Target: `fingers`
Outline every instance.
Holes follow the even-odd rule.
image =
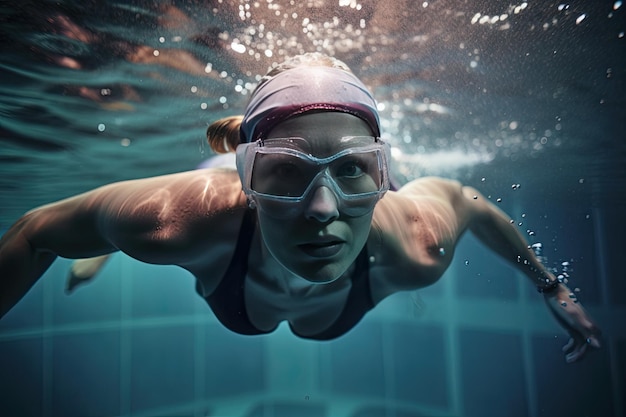
[[[562,351],[566,353],[565,357],[566,363],[572,363],[581,360],[587,352],[589,346],[596,348],[600,348],[601,344],[596,336],[591,336],[586,339],[574,335],[574,336],[570,338],[567,344],[563,346]]]
[[[570,338],[567,344],[563,346],[562,351],[564,352],[568,352],[572,350],[574,348],[575,342],[574,337]]]
[[[580,361],[589,350],[601,348],[600,338],[601,332],[582,307],[574,298],[573,300],[563,298],[553,297],[545,299],[551,312],[561,326],[568,332],[571,337],[566,345],[562,349],[565,354],[566,363],[570,363]]]
[[[587,344],[585,343],[581,343],[583,344],[578,344],[574,350],[566,355],[565,358],[567,363],[572,363],[582,359],[587,349]]]

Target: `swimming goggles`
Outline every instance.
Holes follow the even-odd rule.
[[[272,217],[281,218],[294,217],[302,213],[306,201],[314,190],[321,186],[325,186],[334,192],[340,213],[352,217],[362,216],[372,210],[376,203],[389,188],[388,167],[390,156],[389,146],[376,137],[370,136],[350,136],[341,138],[332,144],[334,153],[328,156],[318,157],[312,155],[311,146],[305,139],[299,137],[266,139],[239,145],[236,151],[237,165],[244,192],[251,202]]]

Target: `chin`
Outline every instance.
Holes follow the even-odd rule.
[[[303,279],[309,282],[319,284],[331,283],[341,277],[352,263],[348,262],[328,263],[330,262],[315,262],[305,264],[293,265],[289,263],[282,264],[289,270]]]

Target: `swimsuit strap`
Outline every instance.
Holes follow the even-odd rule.
[[[256,223],[256,213],[252,210],[245,210],[235,250],[227,270],[220,283],[210,296],[205,298],[218,319],[224,326],[237,333],[247,335],[253,335],[270,333],[258,330],[250,321],[247,314],[245,303],[244,284],[248,269],[248,258]]]

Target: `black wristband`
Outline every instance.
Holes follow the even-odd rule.
[[[537,289],[539,293],[548,294],[553,292],[558,288],[559,282],[556,278],[555,280],[551,281],[549,281],[547,285],[543,287],[537,286]]]

